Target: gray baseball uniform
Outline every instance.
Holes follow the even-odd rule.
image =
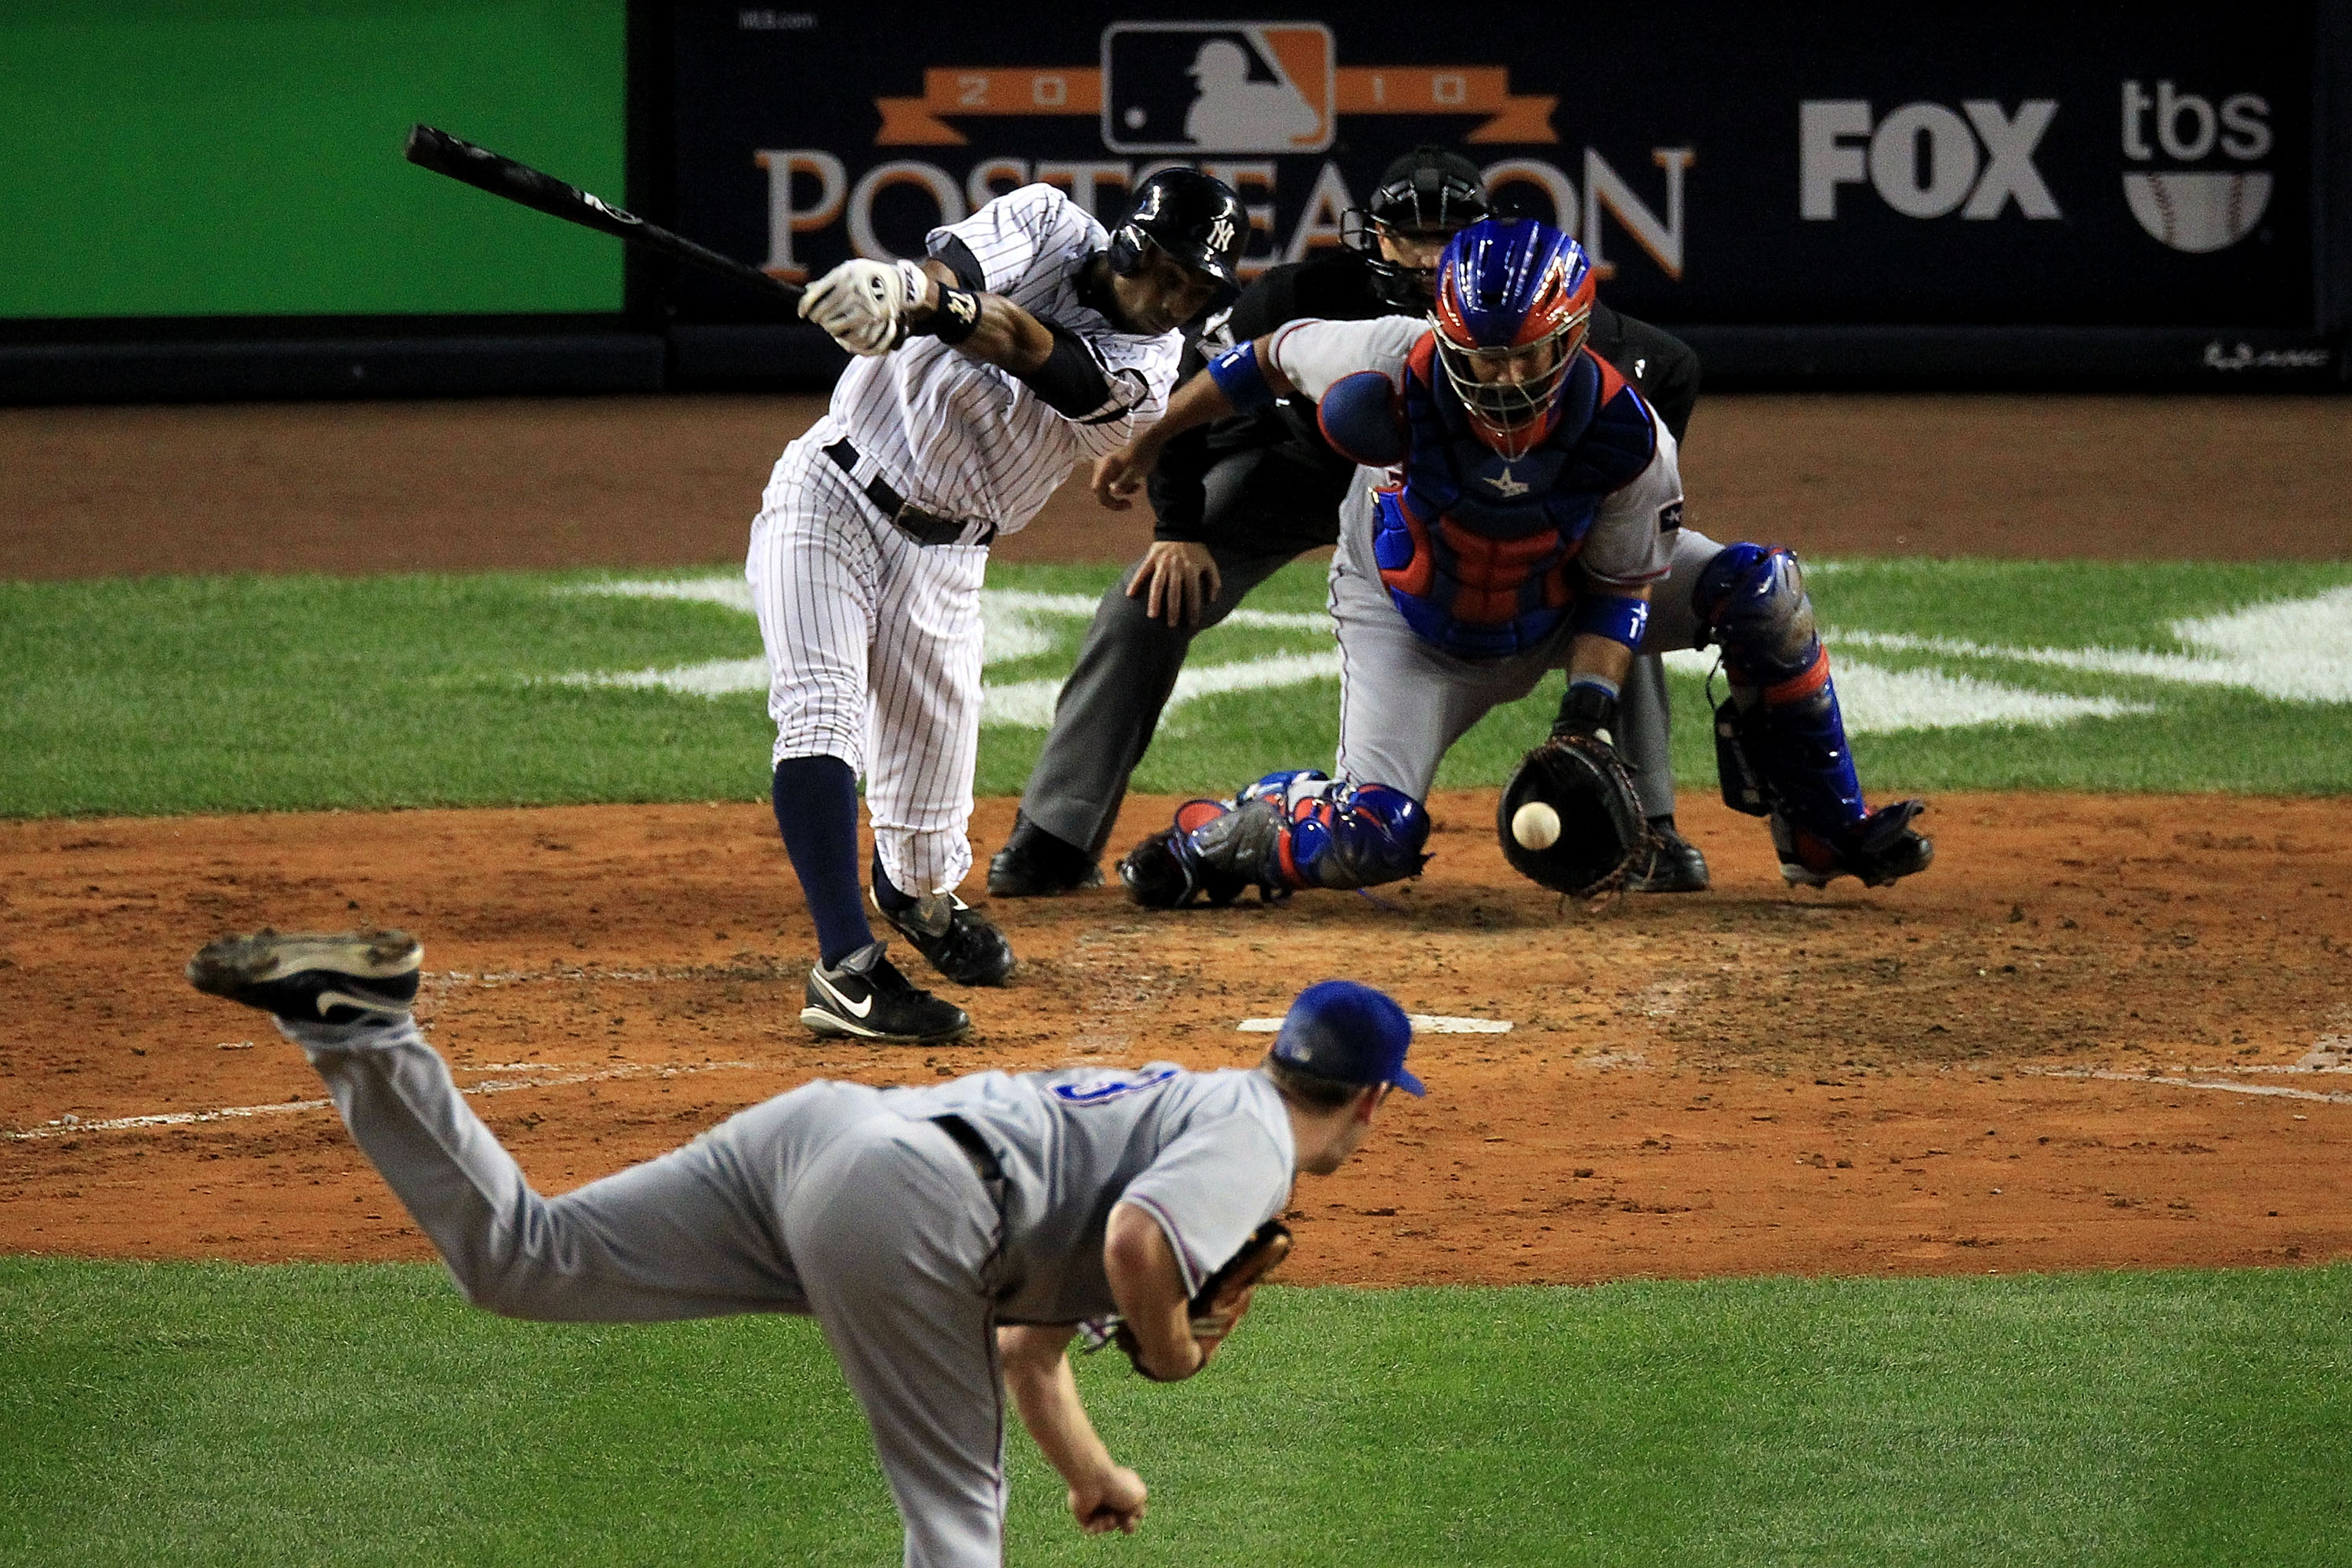
[[[1381,784],[1424,799],[1445,752],[1492,707],[1527,696],[1548,671],[1567,667],[1575,632],[1565,623],[1547,645],[1513,658],[1473,661],[1448,655],[1414,633],[1397,611],[1381,578],[1371,544],[1375,492],[1391,479],[1383,470],[1362,468],[1341,508],[1339,549],[1331,566],[1330,596],[1342,658],[1340,734],[1336,770],[1347,782]],[[1601,503],[1578,557],[1583,571],[1595,583],[1624,589],[1648,584],[1653,590],[1643,655],[1693,647],[1699,630],[1690,585],[1722,547],[1692,530],[1661,526],[1661,517],[1678,517],[1683,494],[1674,436],[1658,425],[1654,455],[1641,475]],[[1400,380],[1407,355],[1428,325],[1405,317],[1293,323],[1274,334],[1272,355],[1301,394],[1318,399],[1341,375],[1369,368]],[[1638,759],[1654,770],[1666,764],[1660,755]]]
[[[540,1196],[457,1089],[444,1063],[404,1016],[341,1026],[280,1022],[320,1072],[352,1135],[436,1247],[468,1300],[505,1315],[549,1321],[652,1321],[759,1311],[814,1315],[863,1409],[905,1526],[907,1568],[991,1568],[1002,1563],[1005,1494],[997,1322],[1068,1323],[1116,1312],[1102,1258],[1108,1214],[1122,1200],[1148,1211],[1166,1232],[1190,1294],[1288,1200],[1296,1162],[1290,1121],[1272,1081],[1257,1070],[1193,1073],[1163,1062],[1131,1070],[983,1074],[915,1089],[817,1081],[746,1110],[679,1150],[551,1199]],[[938,1117],[986,1149],[971,1150]]]

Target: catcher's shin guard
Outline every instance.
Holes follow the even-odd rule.
[[[1345,889],[1374,886],[1417,875],[1428,858],[1423,851],[1430,826],[1422,803],[1401,791],[1381,784],[1350,784],[1334,782],[1318,771],[1297,770],[1267,775],[1243,791],[1243,803],[1265,805],[1273,813],[1276,830],[1264,868],[1272,882],[1286,890],[1314,887]]]
[[[1925,804],[1912,800],[1874,814],[1864,799],[1846,738],[1830,666],[1796,558],[1785,549],[1742,543],[1726,547],[1702,574],[1694,594],[1695,606],[1722,651],[1732,694],[1716,711],[1718,764],[1725,801],[1736,810],[1770,817],[1787,879],[1818,885],[1843,873],[1878,886],[1927,868],[1933,846],[1907,826]]]
[[[1221,801],[1199,797],[1181,805],[1171,827],[1142,839],[1118,864],[1118,872],[1132,900],[1146,908],[1178,909],[1201,897],[1216,905],[1230,904],[1255,879],[1236,873],[1230,866],[1214,861],[1195,846],[1194,833],[1231,815],[1234,808]]]
[[[1306,888],[1349,889],[1377,885],[1417,874],[1427,857],[1421,852],[1428,832],[1427,816],[1415,799],[1386,786],[1338,784],[1318,771],[1294,770],[1265,775],[1228,803],[1203,799],[1184,803],[1171,828],[1142,842],[1119,864],[1120,877],[1135,901],[1147,907],[1176,908],[1201,897],[1214,904],[1228,903],[1252,885],[1269,900]]]

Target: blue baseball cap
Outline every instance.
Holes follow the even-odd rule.
[[[1276,1059],[1315,1076],[1344,1083],[1392,1085],[1414,1096],[1424,1096],[1423,1085],[1403,1067],[1412,1031],[1403,1009],[1382,991],[1348,980],[1328,980],[1308,987],[1297,997],[1284,1019],[1270,1054]]]

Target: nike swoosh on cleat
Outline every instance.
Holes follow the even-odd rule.
[[[863,1003],[852,1002],[820,973],[813,970],[812,976],[824,992],[839,1005],[856,1017],[864,1018],[871,1012],[874,999],[870,994]]]
[[[316,999],[316,1006],[322,1018],[336,1005],[346,1006],[371,1013],[387,1013],[398,1011],[397,1007],[388,1006],[383,1000],[363,998],[331,990],[320,991]]]

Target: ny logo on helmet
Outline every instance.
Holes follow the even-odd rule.
[[[1223,252],[1231,245],[1235,234],[1234,222],[1229,215],[1220,214],[1212,220],[1207,241],[1208,248],[1216,252]]]

